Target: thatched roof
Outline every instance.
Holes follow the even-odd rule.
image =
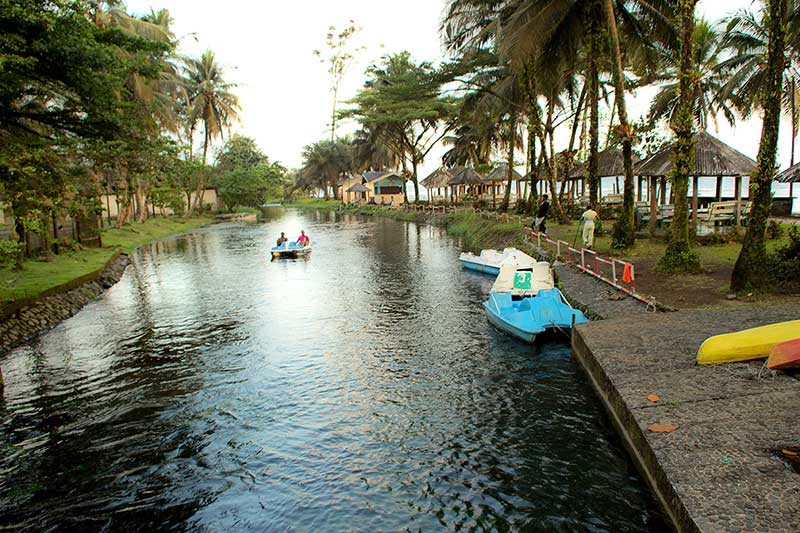
[[[486,176],[482,177],[484,182],[505,182],[507,179],[507,171],[508,165],[505,163],[498,163]],[[523,177],[516,170],[512,168],[512,180],[522,181]]]
[[[776,176],[775,181],[783,183],[796,183],[800,182],[800,163],[798,163],[781,172]]]
[[[624,176],[625,172],[624,167],[624,158],[621,149],[612,148],[598,153],[598,177],[611,177]],[[569,179],[581,179],[585,177],[587,173],[588,160],[576,165],[571,169]],[[632,154],[632,161],[635,169],[640,160],[635,154]]]
[[[346,192],[354,192],[356,193],[367,192],[371,190],[361,183],[357,183],[348,188]]]
[[[447,185],[479,184],[483,181],[482,177],[471,167],[458,166],[451,169],[450,170],[452,177],[448,181]]]
[[[706,177],[729,176],[749,176],[755,168],[757,162],[714,137],[706,132],[698,132],[693,138],[695,145],[695,165],[691,176]],[[673,166],[673,152],[671,146],[654,154],[639,164],[637,174],[643,176],[667,176],[671,173]]]
[[[444,167],[439,167],[419,183],[428,189],[442,188],[447,186],[449,181],[452,177],[451,170]]]

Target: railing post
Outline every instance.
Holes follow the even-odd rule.
[[[612,271],[612,279],[615,285],[616,283],[617,285],[616,268],[616,259],[612,259],[611,263]]]
[[[583,247],[581,250],[581,266],[582,268],[586,268],[585,265],[585,250]]]

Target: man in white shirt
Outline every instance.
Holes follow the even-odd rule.
[[[582,240],[584,248],[591,249],[593,245],[594,239],[595,224],[598,219],[598,213],[590,207],[581,215],[581,220],[583,224]]]

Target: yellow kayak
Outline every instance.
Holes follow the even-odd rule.
[[[800,334],[800,320],[794,320],[748,329],[733,333],[714,336],[705,340],[699,349],[697,359],[697,364],[711,364],[742,361],[767,357],[773,345],[797,338]]]

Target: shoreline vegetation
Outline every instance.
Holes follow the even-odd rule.
[[[670,308],[685,309],[734,306],[746,304],[800,303],[800,294],[763,290],[735,295],[731,293],[728,281],[741,248],[740,237],[733,235],[714,235],[698,239],[693,248],[702,261],[703,269],[696,273],[663,273],[658,270],[658,261],[666,249],[667,239],[658,237],[651,238],[643,234],[638,236],[635,246],[622,250],[614,249],[611,226],[607,224],[605,229],[600,226],[594,249],[603,255],[616,257],[635,263],[638,292]],[[526,242],[519,223],[484,218],[468,210],[444,213],[419,212],[385,208],[378,206],[346,206],[345,212],[381,216],[408,222],[428,223],[445,227],[451,236],[462,239],[465,250],[477,252],[484,248],[500,249],[511,246],[520,247]],[[555,220],[547,225],[549,237],[574,243],[579,224],[575,221],[562,225]],[[338,209],[342,207],[341,201],[307,198],[302,200],[283,203],[285,207],[328,209]],[[789,225],[782,224],[780,235],[766,242],[768,251],[774,251],[788,244]]]
[[[32,302],[51,291],[101,269],[120,252],[131,256],[138,246],[169,237],[179,235],[193,229],[216,222],[212,216],[201,215],[189,218],[175,217],[163,217],[151,218],[140,224],[126,225],[118,229],[114,228],[105,229],[102,234],[103,247],[99,248],[82,248],[53,255],[50,261],[34,258],[26,259],[22,270],[0,270],[0,311],[10,305],[18,305],[21,300]]]

